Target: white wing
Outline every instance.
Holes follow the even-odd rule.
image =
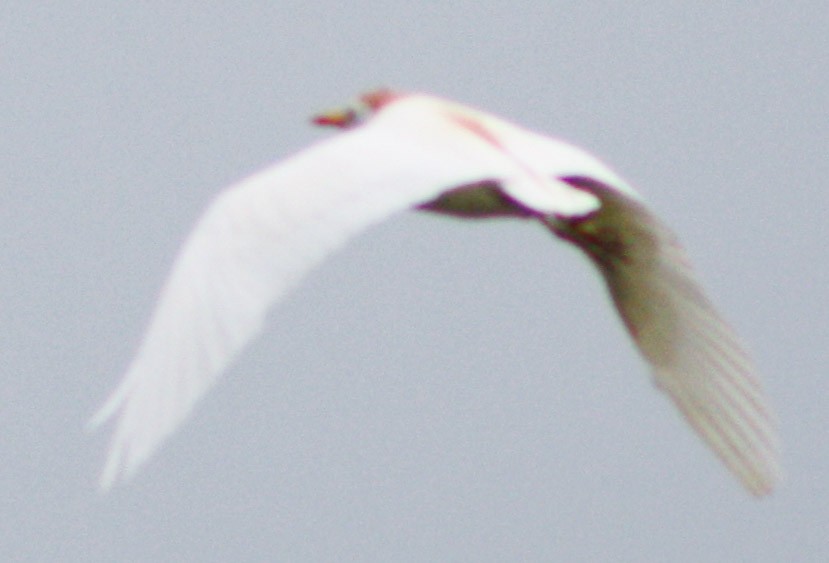
[[[400,210],[432,199],[446,188],[485,179],[525,180],[513,161],[461,129],[427,104],[407,105],[401,102],[385,110],[366,124],[321,143],[246,180],[220,194],[204,214],[179,253],[140,348],[123,381],[90,422],[93,427],[117,414],[117,424],[101,481],[103,489],[137,469],[188,414],[195,402],[209,389],[234,356],[259,330],[269,307],[295,285],[304,274],[351,235]],[[569,188],[580,207],[595,208],[595,199]]]
[[[637,201],[597,183],[582,179],[572,179],[574,183],[601,197],[602,207],[596,214],[584,219],[550,219],[549,224],[556,234],[580,246],[596,263],[605,279],[618,311],[641,353],[651,365],[656,384],[668,394],[690,424],[752,493],[759,495],[769,493],[781,475],[776,424],[751,362],[731,328],[723,321],[697,282],[682,249],[671,232]]]

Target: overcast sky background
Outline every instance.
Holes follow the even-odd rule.
[[[449,560],[829,561],[829,272],[826,237],[829,119],[829,10],[825,2],[700,3],[696,2],[479,2],[29,2],[6,0],[0,19],[0,418],[0,557],[4,560],[306,560],[426,561]],[[310,127],[306,117],[379,85],[430,92],[468,103],[583,145],[621,172],[680,234],[712,296],[752,348],[781,421],[786,481],[769,499],[752,499],[696,438],[652,385],[587,261],[539,228],[516,221],[466,222],[411,212],[370,230],[317,270],[272,315],[267,328],[180,430],[134,480],[102,497],[95,488],[110,429],[88,436],[83,424],[121,377],[140,339],[160,287],[183,238],[214,194],[228,184],[333,133]]]

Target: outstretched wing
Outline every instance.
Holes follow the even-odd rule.
[[[733,331],[722,319],[697,282],[684,253],[673,234],[639,202],[596,181],[583,178],[567,178],[568,182],[598,196],[601,201],[601,210],[585,217],[574,219],[558,217],[548,219],[547,224],[557,235],[581,247],[599,268],[628,331],[652,369],[657,386],[666,392],[696,431],[752,493],[761,495],[769,493],[781,476],[776,423],[752,363]]]
[[[446,188],[490,179],[509,178],[521,173],[514,162],[486,143],[468,134],[426,104],[418,102],[409,107],[402,103],[390,106],[366,124],[318,144],[220,193],[202,217],[178,255],[136,357],[123,380],[89,424],[93,427],[114,416],[118,420],[100,485],[104,488],[137,469],[178,425],[241,348],[258,332],[269,307],[286,293],[309,270],[353,234],[398,211],[433,199]],[[593,199],[572,190],[580,204],[595,207]]]

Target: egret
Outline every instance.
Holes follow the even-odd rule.
[[[414,209],[465,218],[513,217],[535,222],[583,251],[600,272],[623,323],[651,371],[656,386],[667,394],[694,430],[750,492],[758,496],[770,492],[781,476],[775,419],[751,361],[732,329],[720,316],[697,281],[676,236],[648,209],[633,188],[599,160],[573,145],[531,131],[481,111],[432,96],[381,90],[365,94],[345,108],[315,116],[314,123],[343,131],[222,191],[203,214],[178,254],[139,348],[123,379],[90,422],[91,428],[113,418],[116,426],[100,483],[104,489],[132,475],[182,422],[243,347],[261,330],[267,311],[297,285],[308,272],[353,235],[400,211]]]

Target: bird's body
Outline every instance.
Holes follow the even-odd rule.
[[[363,96],[355,107],[318,116],[316,123],[346,130],[223,191],[210,206],[185,243],[164,288],[146,336],[124,380],[93,419],[93,425],[116,416],[116,430],[101,484],[106,487],[137,469],[184,418],[239,351],[259,331],[266,312],[314,266],[353,235],[392,214],[410,208],[468,218],[515,217],[541,223],[559,237],[580,247],[599,268],[625,325],[651,368],[657,385],[666,391],[692,426],[753,494],[769,492],[780,476],[774,421],[749,359],[699,287],[673,234],[647,210],[634,190],[600,161],[572,145],[534,133],[482,112],[430,96],[377,91]]]

